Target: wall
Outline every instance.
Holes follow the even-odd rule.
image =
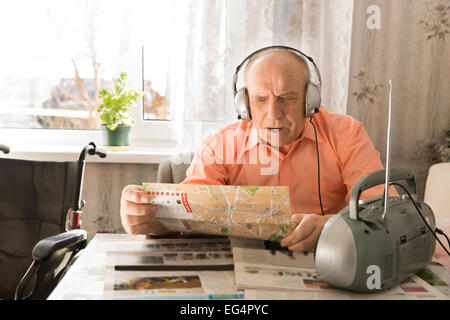
[[[83,185],[82,199],[86,201],[86,205],[83,211],[82,220],[82,228],[88,232],[88,241],[98,232],[119,233],[125,233],[120,221],[120,199],[122,190],[126,185],[133,184],[140,185],[144,182],[155,181],[158,167],[158,164],[145,164],[95,163],[86,163]]]
[[[450,27],[449,21],[450,9],[450,1],[446,0],[427,1],[423,0],[398,0],[394,1],[366,0],[354,1],[354,9],[350,71],[349,96],[347,113],[363,122],[377,149],[381,152],[383,159],[386,152],[386,136],[388,109],[389,80],[392,79],[394,84],[391,147],[393,167],[405,167],[411,169],[416,177],[419,198],[423,199],[424,186],[429,166],[437,161],[435,147],[445,140],[445,131],[450,125],[450,50],[448,43]],[[370,26],[374,25],[373,12],[367,13],[367,8],[373,4],[379,8],[381,28],[370,30],[367,25],[368,18]]]

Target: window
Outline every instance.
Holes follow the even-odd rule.
[[[118,1],[43,0],[37,1],[16,0],[0,2],[0,40],[2,44],[0,55],[0,128],[96,130],[100,128],[100,120],[96,110],[99,100],[97,95],[100,88],[109,86],[112,78],[118,76],[123,71],[128,73],[130,86],[145,88],[145,96],[133,113],[135,119],[141,126],[147,120],[170,120],[170,112],[165,97],[166,93],[168,37],[166,33],[170,28],[170,12],[174,1],[140,1],[136,0]]]

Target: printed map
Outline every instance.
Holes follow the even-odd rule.
[[[156,215],[158,223],[174,231],[221,235],[228,235],[276,241],[280,241],[283,237],[293,229],[292,224],[290,200],[288,187],[270,186],[237,186],[215,185],[198,185],[143,183],[143,189],[150,197],[150,202],[159,205]]]

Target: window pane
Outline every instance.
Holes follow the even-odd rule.
[[[168,41],[169,37],[163,31],[155,36],[152,40],[158,44],[158,50],[154,50],[152,45],[147,40],[142,49],[143,65],[143,89],[145,94],[143,98],[143,105],[144,109],[143,116],[143,120],[170,120],[171,117],[166,98],[166,92],[168,60]],[[169,30],[170,26],[168,24],[169,19],[159,21],[155,18],[154,22],[158,22]]]
[[[144,79],[152,84],[152,90],[146,90],[154,96],[153,104],[164,102],[166,71],[163,66],[168,62],[156,60],[166,57],[163,44],[164,32],[168,30],[170,1],[141,1],[137,0],[117,1],[44,0],[36,1],[17,0],[0,2],[0,39],[2,46],[0,53],[0,127],[32,128],[85,129],[99,129],[100,120],[96,110],[99,103],[98,90],[102,87],[110,87],[112,78],[118,76],[123,71],[128,73],[131,87],[140,87],[141,65],[140,53],[143,43],[148,50],[148,59],[160,68],[149,68],[151,74]],[[158,112],[148,118],[167,117],[167,112],[161,112],[161,106]]]

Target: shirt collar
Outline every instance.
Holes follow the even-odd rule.
[[[305,125],[303,129],[299,139],[301,140],[305,138],[309,139],[315,142],[316,139],[313,125],[311,123],[309,118],[308,117],[305,121]],[[313,122],[316,128],[317,134],[317,139],[318,143],[324,143],[325,141],[321,133],[321,127],[317,120],[313,118]]]
[[[249,128],[247,131],[246,136],[245,151],[247,151],[259,144],[259,139],[258,132],[256,128],[253,123],[249,122]],[[305,125],[298,139],[292,142],[292,143],[296,144],[305,138],[309,139],[315,142],[315,138],[314,129],[310,122],[309,117],[305,121]],[[318,143],[324,143],[324,139],[319,128],[319,126],[313,118],[313,121],[316,127]]]

